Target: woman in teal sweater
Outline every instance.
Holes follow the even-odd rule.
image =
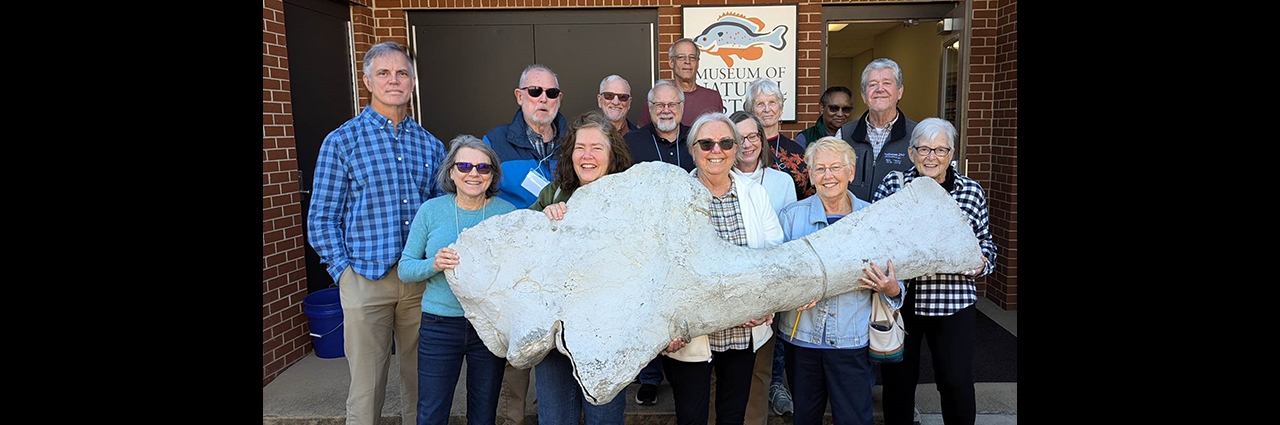
[[[577,118],[572,125],[568,139],[561,145],[556,173],[555,182],[546,186],[530,209],[544,212],[551,220],[562,220],[567,210],[567,201],[577,189],[608,174],[625,171],[633,164],[628,146],[605,116],[600,111],[591,111]],[[584,399],[582,391],[574,377],[569,359],[557,350],[553,350],[535,367],[538,399],[539,425],[576,425],[585,413],[585,425],[622,425],[625,406],[625,394],[620,394],[607,404],[600,406],[592,405]]]
[[[453,140],[436,178],[446,195],[430,199],[421,206],[412,223],[408,240],[399,262],[398,273],[403,282],[428,282],[422,299],[422,313],[418,354],[418,394],[417,407],[419,424],[445,425],[448,420],[454,392],[464,358],[467,362],[468,424],[494,424],[505,360],[492,354],[477,335],[442,272],[456,267],[460,263],[457,252],[446,247],[456,241],[460,233],[489,217],[513,211],[515,206],[495,196],[503,174],[496,153],[482,141],[472,136],[462,135]]]

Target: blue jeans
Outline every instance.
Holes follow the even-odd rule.
[[[664,376],[662,367],[661,356],[654,358],[651,362],[642,369],[639,374],[639,380],[641,384],[645,384],[659,386],[663,380]]]
[[[585,412],[585,425],[623,425],[626,395],[625,389],[607,404],[599,406],[593,405],[584,397],[582,389],[574,378],[572,365],[568,357],[553,348],[549,354],[535,367],[539,425],[577,425]]]
[[[785,354],[787,342],[780,337],[776,337],[772,368],[772,373],[771,386],[777,385],[779,386],[783,385],[783,381],[785,366]],[[788,387],[795,388],[789,385]]]
[[[855,349],[813,349],[788,344],[786,358],[789,365],[788,372],[793,375],[795,385],[792,389],[795,425],[822,425],[829,398],[832,411],[832,423],[836,425],[846,425],[850,424],[869,425],[873,423],[873,400],[870,382],[875,378],[867,347]]]
[[[463,360],[467,361],[466,391],[467,395],[467,425],[493,425],[495,421],[498,397],[505,361],[491,353],[478,336],[466,317],[445,317],[422,312],[418,352],[418,398],[417,402],[418,424],[443,425],[448,423],[455,389],[458,382]]]

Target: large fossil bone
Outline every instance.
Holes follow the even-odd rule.
[[[625,173],[609,175],[577,190],[570,202],[564,221],[552,223],[542,213],[526,210],[494,217],[462,233],[453,247],[461,257],[460,265],[445,274],[472,325],[491,352],[519,368],[533,367],[554,347],[571,358],[576,377],[589,401],[596,405],[608,403],[676,336],[690,338],[738,325],[773,312],[793,309],[818,299],[856,290],[863,268],[873,261],[882,267],[891,258],[900,280],[937,272],[972,270],[982,265],[980,249],[965,216],[950,195],[930,178],[916,179],[902,191],[799,240],[766,249],[747,249],[719,239],[709,220],[709,191],[680,168],[659,161],[637,164]]]

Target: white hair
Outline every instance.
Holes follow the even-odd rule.
[[[541,70],[546,72],[552,76],[555,82],[557,87],[559,86],[558,77],[552,70],[544,65],[538,64],[533,64],[524,69],[524,70],[521,74],[517,88],[526,87],[527,75],[533,70]]]
[[[622,77],[616,74],[614,75],[610,75],[606,77],[602,80],[600,84],[599,93],[604,93],[605,89],[609,82],[618,81],[622,83],[627,86],[629,92],[630,88],[629,82]]]

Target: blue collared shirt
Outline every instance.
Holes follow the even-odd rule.
[[[307,227],[310,242],[326,265],[326,269],[336,283],[347,266],[367,279],[381,280],[397,263],[407,240],[411,223],[419,207],[427,200],[440,194],[434,177],[445,155],[443,143],[407,116],[397,125],[367,105],[362,112],[329,134],[322,144],[317,162]]]
[[[871,311],[871,296],[877,293],[866,290],[855,290],[851,292],[820,300],[815,308],[802,312],[794,339],[790,337],[796,318],[796,310],[784,312],[780,319],[779,338],[803,347],[829,349],[853,349],[865,347],[869,344],[868,330]],[[785,207],[779,213],[779,219],[787,242],[797,239],[828,227],[828,219],[819,195],[814,195]],[[884,297],[892,309],[901,308],[906,288],[900,284],[902,291],[897,297]],[[868,202],[859,199],[850,192],[848,196],[852,199],[853,211],[869,206]]]

